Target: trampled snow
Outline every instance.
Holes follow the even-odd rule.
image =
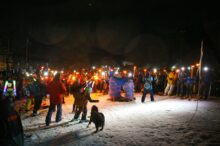
[[[65,104],[63,104],[63,118],[61,122],[55,123],[55,118],[56,112],[53,113],[51,127],[45,130],[45,119],[48,109],[41,109],[38,116],[34,117],[30,116],[31,112],[21,114],[23,127],[25,132],[25,146],[30,146],[34,145],[43,146],[72,146],[83,145],[105,146],[144,145],[149,145],[153,146],[162,145],[220,145],[220,100],[216,98],[204,101],[196,101],[194,100],[190,101],[181,99],[177,97],[155,96],[155,102],[151,102],[148,94],[145,103],[141,103],[141,94],[135,94],[136,100],[129,102],[115,102],[107,100],[109,97],[108,95],[92,94],[92,97],[100,100],[100,103],[88,103],[88,118],[89,120],[91,106],[96,104],[99,108],[99,111],[103,113],[105,116],[106,121],[104,130],[94,134],[95,129],[95,125],[91,124],[89,128],[87,128],[87,123],[69,122],[73,117],[72,109],[73,97],[69,96],[65,98]]]

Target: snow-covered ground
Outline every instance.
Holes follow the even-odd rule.
[[[173,145],[177,146],[186,145],[220,145],[220,99],[213,99],[206,101],[199,101],[197,107],[197,101],[182,100],[174,97],[160,96],[155,96],[155,102],[150,102],[148,96],[145,103],[140,103],[141,94],[135,94],[136,100],[131,102],[114,102],[107,100],[108,95],[93,94],[92,97],[99,99],[100,103],[89,103],[88,110],[88,117],[90,114],[91,105],[96,104],[99,108],[99,109],[105,116],[106,122],[104,130],[97,133],[92,133],[96,130],[94,124],[91,124],[89,128],[86,127],[88,123],[80,123],[76,122],[70,123],[65,123],[73,119],[73,114],[71,113],[73,100],[72,96],[66,97],[66,104],[63,105],[63,120],[59,123],[51,123],[56,126],[46,129],[42,129],[45,125],[45,120],[47,109],[40,110],[40,114],[35,117],[30,117],[31,112],[21,115],[26,137],[25,140],[25,145],[30,146],[34,145],[39,146],[69,146],[86,145],[103,146],[140,145],[149,145],[153,146],[162,145]],[[52,121],[55,121],[55,113],[53,113]],[[27,136],[32,135],[31,138]]]

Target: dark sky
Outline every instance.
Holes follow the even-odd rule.
[[[205,60],[212,63],[219,60],[220,36],[219,31],[220,21],[218,13],[218,5],[209,1],[188,1],[182,0],[178,1],[150,0],[144,2],[135,0],[80,0],[76,1],[72,0],[60,1],[31,1],[15,3],[1,3],[0,8],[1,23],[0,24],[0,35],[2,43],[10,37],[11,48],[18,58],[25,57],[26,41],[28,37],[29,61],[43,61],[59,65],[73,65],[77,66],[104,63],[117,63],[124,60],[130,61],[140,65],[152,64],[155,65],[161,64],[162,65],[180,63],[191,63],[199,58],[201,40],[204,40],[205,48]]]

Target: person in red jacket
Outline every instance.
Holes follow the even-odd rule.
[[[59,73],[55,75],[54,80],[49,83],[47,87],[47,92],[50,96],[50,104],[48,112],[46,118],[46,126],[50,126],[49,125],[51,121],[51,117],[54,110],[57,105],[56,123],[57,122],[58,122],[62,120],[62,109],[63,97],[66,92],[66,90],[65,85],[61,82],[60,78],[60,74]]]

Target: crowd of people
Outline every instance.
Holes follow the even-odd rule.
[[[198,73],[198,68],[176,68],[172,67],[170,70],[166,68],[157,69],[149,68],[141,68],[137,69],[136,67],[128,69],[110,68],[105,67],[99,68],[93,68],[91,69],[84,69],[71,71],[57,71],[45,68],[36,69],[33,73],[24,72],[26,73],[16,75],[11,72],[7,72],[0,74],[0,106],[1,110],[0,125],[3,130],[1,133],[1,143],[16,143],[21,146],[23,142],[23,131],[20,117],[15,107],[15,100],[24,99],[26,100],[26,105],[19,107],[19,112],[23,111],[24,112],[31,110],[31,105],[33,105],[32,116],[38,116],[38,111],[42,105],[42,101],[49,97],[50,103],[47,115],[45,121],[46,126],[49,126],[51,122],[51,117],[54,111],[57,111],[56,116],[56,122],[60,122],[62,119],[62,104],[65,104],[65,96],[72,94],[75,100],[74,100],[72,112],[75,112],[73,120],[78,120],[80,114],[82,114],[80,122],[87,121],[87,102],[100,102],[97,100],[93,100],[90,95],[91,92],[98,92],[104,94],[108,94],[109,90],[109,79],[111,75],[117,78],[126,78],[126,84],[121,88],[122,92],[126,91],[126,96],[133,96],[133,92],[143,92],[141,102],[144,102],[147,94],[150,93],[150,101],[155,101],[154,94],[170,96],[174,95],[183,98],[191,99],[199,94],[199,98],[207,99],[210,93],[210,83],[211,81],[209,72],[205,70],[202,72],[202,76],[199,80]],[[126,85],[132,83],[133,90],[130,88],[126,88]],[[127,89],[132,90],[130,93]],[[14,129],[15,126],[17,130]]]

